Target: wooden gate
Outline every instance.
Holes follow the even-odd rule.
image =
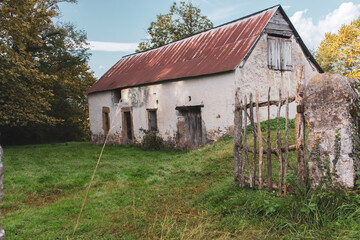
[[[256,98],[254,103],[252,93],[248,96],[240,97],[240,89],[237,89],[235,96],[235,112],[234,121],[235,125],[234,142],[234,174],[235,181],[239,181],[240,187],[244,187],[247,182],[253,189],[257,184],[260,190],[266,186],[270,192],[273,188],[278,188],[278,195],[280,196],[287,193],[286,177],[288,173],[289,161],[288,162],[289,151],[297,150],[297,174],[300,184],[305,185],[306,181],[305,139],[305,127],[303,102],[304,80],[304,67],[298,67],[296,74],[296,96],[291,98],[287,92],[284,98],[279,88],[279,98],[276,100],[270,100],[270,87],[268,91],[268,97],[266,102],[259,102],[258,92],[256,92]],[[289,146],[289,103],[295,101],[297,105],[297,112],[295,120],[295,145]],[[277,111],[276,147],[272,149],[270,134],[270,105],[277,105]],[[264,137],[261,133],[259,107],[267,107],[267,129]],[[280,111],[282,106],[286,106],[284,148],[282,142],[280,124]],[[278,179],[277,184],[273,182],[272,162],[271,157],[272,153],[278,157]],[[250,126],[253,138],[252,148],[248,148],[247,135],[248,120]],[[264,179],[264,153],[266,156],[266,162],[267,180]],[[256,110],[256,118],[257,122],[254,121],[254,107]],[[249,153],[253,154],[250,160]],[[259,148],[257,151],[257,144]]]

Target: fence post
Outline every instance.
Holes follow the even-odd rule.
[[[259,189],[263,189],[263,147],[261,127],[260,123],[259,104],[259,94],[257,89],[256,94],[256,109],[257,127],[259,143]]]
[[[272,172],[271,153],[271,149],[270,130],[270,92],[271,88],[269,86],[268,93],[268,117],[267,136],[267,187],[268,191],[272,191]]]
[[[285,132],[285,149],[284,166],[285,164],[284,174],[285,178],[284,179],[284,196],[286,196],[287,192],[286,180],[288,169],[288,162],[289,144],[288,138],[289,136],[289,92],[287,92],[286,105],[286,115]]]
[[[3,191],[3,178],[4,170],[2,162],[3,151],[1,145],[0,146],[0,202],[2,197]],[[1,223],[0,225],[0,240],[5,240],[5,232],[1,227]]]
[[[234,132],[234,181],[238,181],[239,179],[240,156],[241,146],[241,140],[240,135],[241,137],[241,127],[240,127],[242,120],[240,117],[240,111],[241,113],[240,107],[239,88],[238,88],[235,93],[235,105],[234,124],[235,127]]]
[[[250,120],[252,129],[253,139],[253,175],[251,180],[252,184],[251,182],[252,187],[255,187],[256,179],[256,142],[257,144],[256,129],[254,120],[253,107],[253,97],[251,92],[250,94]]]
[[[304,66],[298,66],[296,73],[296,95],[295,99],[297,106],[297,113],[295,119],[295,138],[297,157],[297,175],[299,179],[299,183],[305,187],[306,181],[306,171],[305,148],[305,129],[304,106],[303,98],[304,94]]]
[[[280,118],[280,113],[282,101],[281,96],[281,91],[279,88],[279,101],[277,113],[277,126],[276,143],[277,151],[279,166],[279,171],[278,190],[278,195],[281,196],[282,194],[282,189],[283,171],[283,162],[281,144],[281,137]]]
[[[244,141],[243,145],[244,151],[244,176],[245,174],[245,159],[246,161],[248,166],[249,172],[250,186],[252,189],[252,183],[251,178],[252,180],[251,165],[249,159],[248,153],[247,138],[247,120],[248,116],[247,111],[247,96],[245,96],[244,101]]]

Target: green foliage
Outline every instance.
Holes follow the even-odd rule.
[[[143,130],[144,134],[145,134],[142,140],[141,144],[141,148],[144,150],[159,150],[163,148],[164,146],[163,140],[162,137],[158,136],[154,131]]]
[[[0,36],[0,51],[1,55],[0,62],[0,89],[6,89],[6,91],[0,91],[0,131],[7,136],[14,136],[16,132],[24,132],[36,138],[36,135],[48,136],[66,134],[74,139],[82,139],[87,136],[88,130],[86,90],[94,83],[95,79],[87,64],[89,56],[86,46],[86,34],[81,31],[77,31],[71,24],[65,23],[54,24],[53,19],[60,15],[58,7],[58,2],[73,2],[75,1],[44,0],[5,0],[0,2],[0,23],[1,27]],[[37,129],[46,129],[38,134]]]
[[[157,22],[151,22],[149,27],[147,30],[148,39],[145,41],[139,44],[137,52],[145,51],[146,50],[156,48],[181,39],[188,37],[213,27],[213,25],[209,19],[205,16],[200,15],[201,10],[193,5],[191,2],[180,2],[179,6],[175,1],[169,10],[171,11],[167,14],[161,14],[157,15]]]
[[[277,119],[270,119],[270,129],[271,131],[275,131],[277,128]],[[267,120],[260,122],[261,130],[262,132],[266,132],[267,130],[268,124],[268,120]],[[282,117],[280,117],[280,129],[284,130],[286,126],[286,119]],[[289,119],[289,129],[294,129],[295,127],[295,119]],[[252,133],[252,129],[251,125],[248,125],[247,128],[247,133]]]

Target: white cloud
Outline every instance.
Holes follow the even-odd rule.
[[[136,49],[138,45],[137,43],[126,43],[110,42],[92,41],[88,41],[90,45],[90,50],[94,51],[98,51],[117,52],[134,52]]]
[[[105,67],[103,65],[101,65],[97,67],[99,68],[97,69],[103,70],[101,69],[105,69]]]
[[[233,6],[231,6],[227,7],[219,8],[214,11],[210,13],[208,17],[213,21],[216,21],[231,17],[237,14],[238,14],[238,8]]]
[[[336,33],[343,24],[349,24],[353,20],[360,16],[360,4],[355,4],[351,2],[346,2],[348,3],[343,3],[336,9],[328,14],[327,14],[325,18],[321,19],[316,23],[314,23],[313,18],[305,16],[308,11],[308,8],[302,11],[298,11],[290,18],[295,27],[306,44],[310,48],[314,48],[318,46],[323,38],[325,33],[329,32]]]
[[[286,5],[288,6],[282,6],[284,10],[285,9],[286,10],[291,8],[291,6],[290,6]]]

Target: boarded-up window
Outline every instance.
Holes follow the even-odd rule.
[[[102,111],[103,125],[103,129],[105,134],[107,134],[109,132],[110,128],[110,117],[109,115],[110,111],[109,107],[103,107]]]
[[[287,71],[292,69],[291,52],[291,39],[285,38],[275,37],[269,36],[268,39],[268,65],[270,69]]]
[[[152,109],[150,110],[149,108],[148,113],[148,130],[151,131],[156,131],[158,130],[157,123],[157,113],[156,109]]]

